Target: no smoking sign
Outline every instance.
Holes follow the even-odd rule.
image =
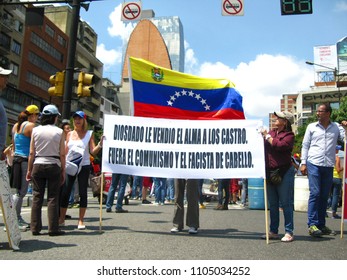
[[[122,9],[121,20],[124,21],[131,21],[138,20],[140,19],[141,11],[141,2],[128,2],[122,4]]]
[[[243,0],[222,0],[222,15],[225,16],[243,16],[244,14],[244,7]]]

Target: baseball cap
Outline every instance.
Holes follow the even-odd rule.
[[[340,145],[336,145],[336,150],[342,150],[342,146]]]
[[[86,114],[82,111],[76,111],[73,115],[73,117],[77,116],[81,118],[86,119]]]
[[[42,114],[47,116],[50,115],[58,115],[60,116],[61,115],[58,110],[58,109],[55,105],[51,104],[45,106],[42,112]]]
[[[2,68],[1,66],[0,69],[0,75],[8,75],[12,73],[12,70]]]
[[[288,120],[292,125],[294,122],[294,118],[293,114],[287,111],[282,111],[284,112],[274,112],[275,116],[279,117],[280,118]]]
[[[25,111],[26,111],[31,114],[38,114],[40,113],[39,108],[35,105],[30,105],[26,107]]]

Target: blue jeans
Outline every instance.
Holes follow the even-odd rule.
[[[153,178],[154,183],[155,201],[157,203],[164,203],[165,199],[166,189],[166,178]]]
[[[136,196],[137,187],[139,188],[138,193],[138,197],[142,197],[143,178],[142,176],[134,176],[132,191],[132,198],[135,198]]]
[[[310,192],[308,204],[308,226],[316,225],[318,228],[325,226],[325,218],[328,198],[333,181],[333,167],[324,167],[315,165],[307,161],[307,171],[309,183],[309,190]]]
[[[333,178],[331,201],[331,204],[332,212],[335,213],[337,212],[338,204],[340,196],[341,189],[342,183],[342,179],[338,178]]]
[[[128,175],[112,173],[112,182],[107,196],[106,205],[106,209],[111,209],[113,205],[115,194],[118,184],[119,182],[119,187],[117,200],[116,205],[116,210],[118,210],[122,209],[123,202],[125,191],[126,186],[128,178]]]
[[[293,234],[294,228],[294,204],[293,202],[294,184],[295,169],[292,165],[283,176],[282,181],[279,185],[274,185],[267,181],[267,191],[270,213],[270,231],[277,234],[279,226],[280,218],[279,210],[280,204],[283,209],[285,233]]]
[[[174,199],[175,194],[174,183],[174,179],[172,178],[168,178],[166,181],[167,190],[167,194],[166,196],[168,200],[173,201]]]

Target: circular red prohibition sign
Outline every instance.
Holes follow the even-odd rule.
[[[225,0],[223,4],[223,8],[225,12],[232,15],[233,14],[237,14],[241,11],[242,11],[243,6],[241,1],[239,0],[236,1],[239,3],[239,7],[234,7],[235,4],[231,3],[229,0]],[[233,11],[229,11],[230,8]]]
[[[122,12],[125,19],[126,18],[128,20],[133,20],[137,18],[140,14],[141,9],[139,5],[135,3],[130,3],[126,5],[125,5]],[[137,11],[133,11],[136,9],[137,7]]]

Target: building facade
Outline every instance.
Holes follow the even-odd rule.
[[[122,70],[121,85],[119,96],[121,114],[130,115],[130,94],[128,68],[128,57],[131,56],[144,59],[162,67],[163,67],[177,71],[184,72],[184,59],[185,55],[184,50],[184,40],[183,27],[179,18],[180,17],[164,17],[154,18],[154,11],[150,13],[146,13],[148,18],[142,19],[137,25],[131,34],[127,43],[124,47],[123,64]],[[152,14],[153,18],[149,18]]]
[[[75,69],[74,82],[76,86],[77,84],[78,73],[81,71],[94,75],[95,81],[94,90],[90,97],[86,97],[78,98],[76,93],[78,88],[74,87],[71,100],[71,113],[82,109],[88,117],[88,121],[93,125],[100,124],[100,106],[102,86],[103,64],[101,61],[96,58],[97,37],[98,37],[96,33],[89,24],[83,21],[79,21],[75,58],[74,65]],[[45,16],[47,17],[66,34],[69,35],[72,28],[73,28],[72,24],[72,8],[69,6],[60,6],[58,7],[50,6],[45,8]]]

